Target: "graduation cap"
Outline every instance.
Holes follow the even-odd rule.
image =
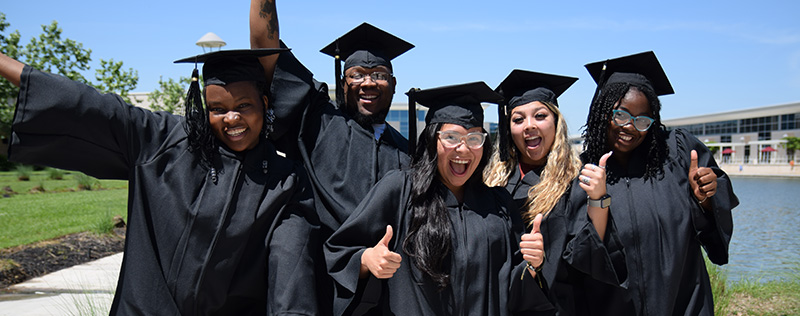
[[[586,64],[586,68],[594,80],[598,85],[598,91],[608,84],[621,82],[638,84],[651,87],[657,95],[664,95],[673,94],[674,91],[665,73],[653,51],[648,51],[632,55]]]
[[[484,118],[481,102],[499,103],[502,99],[502,96],[493,91],[485,82],[473,82],[462,84],[445,86],[421,90],[408,91],[413,94],[415,101],[424,106],[429,108],[425,120],[426,124],[444,123],[457,124],[467,129],[475,127],[482,127]],[[409,135],[409,141],[412,142],[412,138],[417,135]]]
[[[343,35],[322,49],[321,52],[335,58],[335,78],[336,96],[337,100],[343,100],[343,93],[341,81],[342,72],[340,60],[345,60],[344,70],[357,66],[368,68],[373,68],[379,66],[385,66],[392,72],[391,60],[413,48],[413,45],[399,38],[365,22]]]
[[[204,86],[211,85],[224,85],[235,82],[242,81],[247,81],[266,82],[266,80],[263,68],[258,58],[290,50],[287,48],[266,48],[260,49],[220,50],[177,60],[173,63],[203,63],[203,70]],[[195,77],[193,73],[193,81]]]
[[[537,101],[550,103],[558,107],[557,98],[579,79],[578,78],[549,74],[528,71],[515,69],[503,80],[495,90],[504,97],[503,103],[498,105],[498,133],[500,153],[500,157],[503,162],[509,159],[508,151],[504,150],[508,145],[511,137],[508,118],[513,108]]]

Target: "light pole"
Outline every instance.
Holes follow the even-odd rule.
[[[215,48],[219,49],[227,44],[225,41],[215,34],[210,32],[202,36],[198,41],[197,39],[196,45],[202,47],[205,54],[207,47],[210,53]]]

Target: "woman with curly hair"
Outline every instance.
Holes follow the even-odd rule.
[[[580,314],[592,313],[611,315],[714,315],[713,298],[701,248],[705,249],[709,259],[716,264],[725,264],[728,260],[728,246],[733,228],[731,210],[738,202],[728,177],[717,165],[706,146],[684,129],[666,131],[660,120],[661,105],[658,96],[674,92],[653,51],[585,65],[598,85],[584,132],[584,152],[581,157],[584,162],[597,163],[605,152],[614,152],[604,169],[584,170],[579,178],[583,187],[592,187],[595,196],[577,198],[572,201],[578,208],[587,203],[609,207],[616,231],[625,249],[626,280],[617,287],[588,279],[575,299],[580,302],[576,307]],[[595,172],[605,170],[602,175]]]
[[[480,102],[497,102],[501,98],[482,82],[416,91],[416,101],[430,108],[410,169],[388,173],[372,190],[342,226],[326,243],[325,250],[328,269],[337,286],[337,302],[335,314],[359,315],[373,307],[376,314],[429,315],[508,315],[521,310],[536,312],[546,300],[533,277],[534,273],[517,253],[519,243],[511,229],[509,210],[510,197],[504,188],[488,188],[480,179],[490,153],[491,142],[483,128],[483,114]],[[543,257],[540,244],[521,251],[528,255],[533,266],[539,266]]]

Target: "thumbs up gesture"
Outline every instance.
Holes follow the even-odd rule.
[[[401,265],[402,257],[397,253],[391,251],[388,247],[393,235],[392,225],[387,225],[385,234],[381,239],[374,247],[368,248],[364,251],[361,257],[361,277],[366,277],[366,272],[371,272],[377,279],[390,279]]]
[[[579,176],[579,186],[586,191],[588,197],[592,199],[599,199],[606,194],[606,169],[607,161],[612,154],[612,151],[603,155],[599,160],[598,165],[590,164],[585,164]]]
[[[543,216],[542,214],[537,214],[533,222],[533,227],[530,233],[522,234],[520,245],[520,250],[523,255],[523,259],[529,263],[533,267],[538,269],[543,264],[545,253],[544,254],[543,237],[540,228]],[[531,272],[535,277],[535,274],[532,270]]]
[[[701,205],[705,205],[707,198],[712,196],[716,193],[717,183],[717,176],[709,167],[702,167],[698,168],[698,157],[696,151],[692,149],[691,154],[691,161],[689,170],[688,179],[692,189],[695,198],[699,201]]]

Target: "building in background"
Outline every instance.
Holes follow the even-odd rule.
[[[685,128],[702,141],[712,150],[716,159],[719,163],[739,164],[788,164],[789,159],[786,148],[780,145],[786,142],[785,137],[800,137],[800,102],[786,104],[753,108],[673,119],[662,121],[668,130],[679,128]]]

